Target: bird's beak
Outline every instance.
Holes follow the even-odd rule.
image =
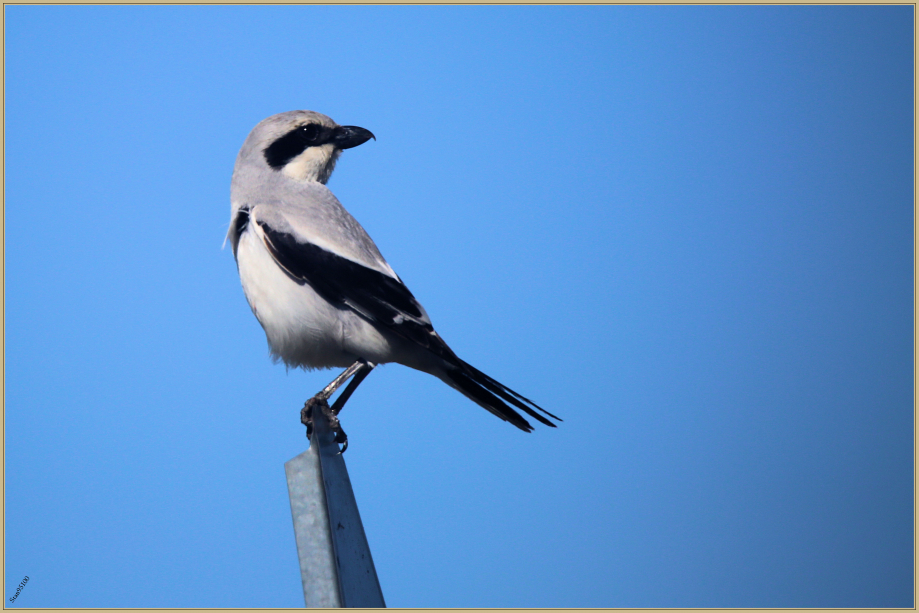
[[[358,146],[375,137],[370,131],[360,127],[354,126],[338,126],[334,130],[331,142],[338,148],[342,150]]]

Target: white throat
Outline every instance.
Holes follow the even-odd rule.
[[[331,175],[341,151],[331,144],[327,144],[317,147],[310,147],[283,167],[282,173],[292,179],[299,181],[316,181],[325,184]]]

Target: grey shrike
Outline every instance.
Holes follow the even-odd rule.
[[[395,362],[435,376],[487,410],[528,433],[533,428],[514,408],[551,427],[555,425],[538,412],[560,419],[460,359],[436,333],[426,312],[382,256],[374,242],[325,185],[342,150],[363,144],[375,136],[365,128],[337,125],[330,117],[311,111],[291,111],[266,118],[252,130],[238,153],[231,184],[231,220],[228,234],[247,301],[266,334],[272,357],[291,367],[315,368],[348,367],[341,375],[306,403],[300,417],[310,431],[313,406],[319,406],[329,417],[339,443],[348,444],[336,416],[347,399],[377,363]],[[331,408],[327,404],[329,397],[352,375],[354,379]]]

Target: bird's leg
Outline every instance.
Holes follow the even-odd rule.
[[[335,442],[342,444],[341,453],[344,453],[348,447],[348,438],[341,426],[338,415],[346,402],[360,384],[369,374],[375,365],[371,363],[365,363],[366,368],[359,370],[349,384],[342,392],[336,400],[334,404],[329,408],[327,414],[332,431],[336,433]],[[328,406],[327,403],[323,409],[325,411]]]
[[[314,406],[318,406],[328,408],[328,398],[349,378],[362,368],[365,364],[362,360],[358,360],[344,371],[322,390],[306,402],[301,412],[301,421],[307,428],[307,437],[310,437],[312,433],[312,411]]]
[[[347,401],[363,380],[368,376],[375,366],[375,364],[368,362],[363,362],[363,368],[356,372],[353,379],[332,405],[331,412],[337,417]]]
[[[357,360],[337,377],[313,398],[325,400],[327,401],[344,382],[367,366],[369,364],[363,360]]]
[[[348,399],[357,387],[376,365],[362,360],[358,360],[337,377],[321,391],[307,401],[301,411],[301,423],[306,424],[308,438],[312,435],[313,409],[318,406],[326,416],[329,421],[331,430],[336,434],[335,441],[343,446],[341,451],[344,452],[347,448],[347,436],[343,430],[337,416]],[[329,407],[328,400],[340,386],[352,376],[355,377],[336,401],[333,406]]]

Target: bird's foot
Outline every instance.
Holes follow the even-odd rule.
[[[308,439],[311,438],[313,430],[313,407],[325,401],[313,397],[306,401],[300,413],[301,423],[306,426],[306,435]]]
[[[342,427],[336,413],[332,411],[327,401],[321,394],[307,400],[301,412],[301,423],[305,425],[307,430],[307,437],[310,439],[313,431],[313,410],[318,407],[327,418],[332,432],[335,433],[335,442],[342,445],[341,454],[348,448],[348,438]]]

